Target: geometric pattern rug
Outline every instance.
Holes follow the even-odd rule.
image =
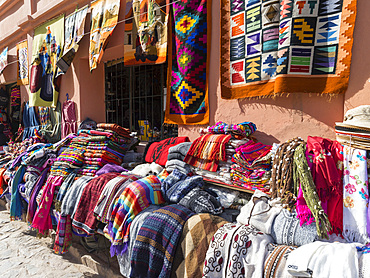
[[[167,87],[168,87],[166,111],[165,116],[165,123],[190,125],[199,124],[209,124],[208,91],[208,73],[211,24],[211,5],[212,1],[200,0],[186,1],[188,0],[182,0],[173,4],[173,16],[171,24],[173,29],[171,42],[169,44],[169,53]]]
[[[356,11],[356,0],[221,0],[221,50],[220,61],[221,83],[221,97],[227,99],[268,97],[290,93],[311,93],[332,95],[345,92],[348,86]]]

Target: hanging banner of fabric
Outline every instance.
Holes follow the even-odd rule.
[[[0,74],[2,73],[5,68],[8,64],[7,58],[8,56],[8,47],[7,47],[1,52],[0,57]]]
[[[91,3],[91,25],[90,38],[89,59],[90,71],[96,68],[102,57],[109,38],[117,24],[120,7],[120,0],[97,0]]]
[[[65,37],[64,45],[64,49],[62,57],[57,61],[57,66],[60,70],[57,74],[65,74],[69,68],[79,47],[79,43],[83,37],[85,33],[84,32],[86,18],[88,10],[88,5],[74,12],[70,15],[65,18],[65,28],[64,39]]]
[[[34,30],[33,46],[32,53],[32,63],[30,75],[30,86],[29,103],[30,107],[35,106],[47,106],[56,107],[59,95],[58,88],[55,83],[56,73],[57,71],[56,62],[62,54],[64,38],[64,14],[41,25]]]
[[[293,93],[310,93],[334,95],[345,92],[348,86],[356,11],[356,0],[308,0],[296,1],[282,0],[268,1],[246,0],[221,0],[221,48],[220,55],[221,97],[227,99],[270,97]]]
[[[21,42],[16,45],[17,51],[17,58],[18,62],[17,73],[17,85],[27,85],[29,84],[28,67],[28,44],[27,40]]]
[[[160,64],[166,62],[167,54],[168,28],[168,22],[170,6],[170,0],[143,0],[139,1],[127,0],[126,3],[125,26],[124,41],[124,65],[127,66],[143,64]]]
[[[168,90],[165,117],[165,123],[190,125],[201,124],[209,124],[209,118],[208,89],[209,57],[211,44],[211,7],[212,1],[196,0],[189,2],[185,0],[173,3],[173,22],[171,18],[172,36],[169,46],[170,57],[168,63],[168,75],[167,84]]]

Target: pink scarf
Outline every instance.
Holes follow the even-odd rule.
[[[52,205],[54,196],[54,192],[56,187],[61,185],[63,181],[63,176],[49,176],[44,187],[40,206],[37,210],[32,222],[31,227],[37,229],[38,233],[43,235],[47,235],[50,229],[52,229],[52,221],[50,216],[50,212]]]

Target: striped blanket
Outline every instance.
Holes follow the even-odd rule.
[[[194,213],[188,209],[180,205],[174,204],[162,208],[155,211],[145,219],[140,229],[133,247],[131,259],[131,273],[130,277],[145,278],[166,278],[170,277],[172,265],[177,246],[182,234],[183,227],[185,223]]]
[[[133,220],[137,214],[148,207],[152,204],[161,204],[165,202],[161,190],[161,182],[157,176],[153,175],[134,181],[125,188],[120,197],[115,204],[112,213],[111,218],[114,221],[110,221],[107,228],[108,235],[111,241],[111,256],[125,253],[127,249],[127,245],[130,226]]]
[[[183,229],[181,238],[178,244],[174,258],[171,274],[171,278],[180,278],[184,277],[191,278],[198,278],[202,276],[205,257],[209,245],[215,232],[224,224],[228,223],[224,218],[206,213],[200,213],[202,214],[197,214],[189,218],[185,224]]]
[[[119,175],[118,173],[111,172],[113,173],[107,173],[100,176],[91,180],[84,188],[81,197],[77,206],[76,212],[73,218],[72,223],[73,227],[89,235],[93,235],[95,231],[97,223],[97,220],[94,215],[94,209],[99,199],[101,193],[104,188],[109,181]]]
[[[194,141],[187,154],[184,160],[184,162],[195,167],[214,172],[217,171],[219,161],[226,161],[226,145],[229,141],[231,139],[231,135],[210,134],[206,134],[198,138]]]

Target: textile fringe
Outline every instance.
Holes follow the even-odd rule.
[[[358,229],[353,227],[347,226],[348,227],[343,227],[343,231],[342,234],[345,239],[349,242],[359,242],[363,244],[365,244],[369,243],[370,240],[367,234],[362,234],[354,230]]]
[[[187,154],[187,155],[206,160],[219,160],[226,161],[226,143],[230,140],[231,136],[230,135],[226,136],[220,141],[215,142],[213,141],[208,141],[207,139],[211,137],[213,139],[211,136],[216,136],[214,135],[205,135],[195,140],[193,144],[191,146]],[[213,137],[216,138],[218,137]]]
[[[257,96],[253,96],[241,98],[236,99],[239,101],[240,100],[241,101],[245,99],[248,100],[252,100],[269,99],[276,100],[277,97],[282,98],[284,97],[289,98],[292,93],[286,93],[282,92],[284,93],[274,93],[269,95]],[[334,99],[338,97],[344,93],[307,93],[303,92],[299,94],[301,94],[308,95],[309,97],[316,96],[323,97],[327,97],[328,102],[330,102]],[[297,95],[299,95],[298,94],[294,94]]]

